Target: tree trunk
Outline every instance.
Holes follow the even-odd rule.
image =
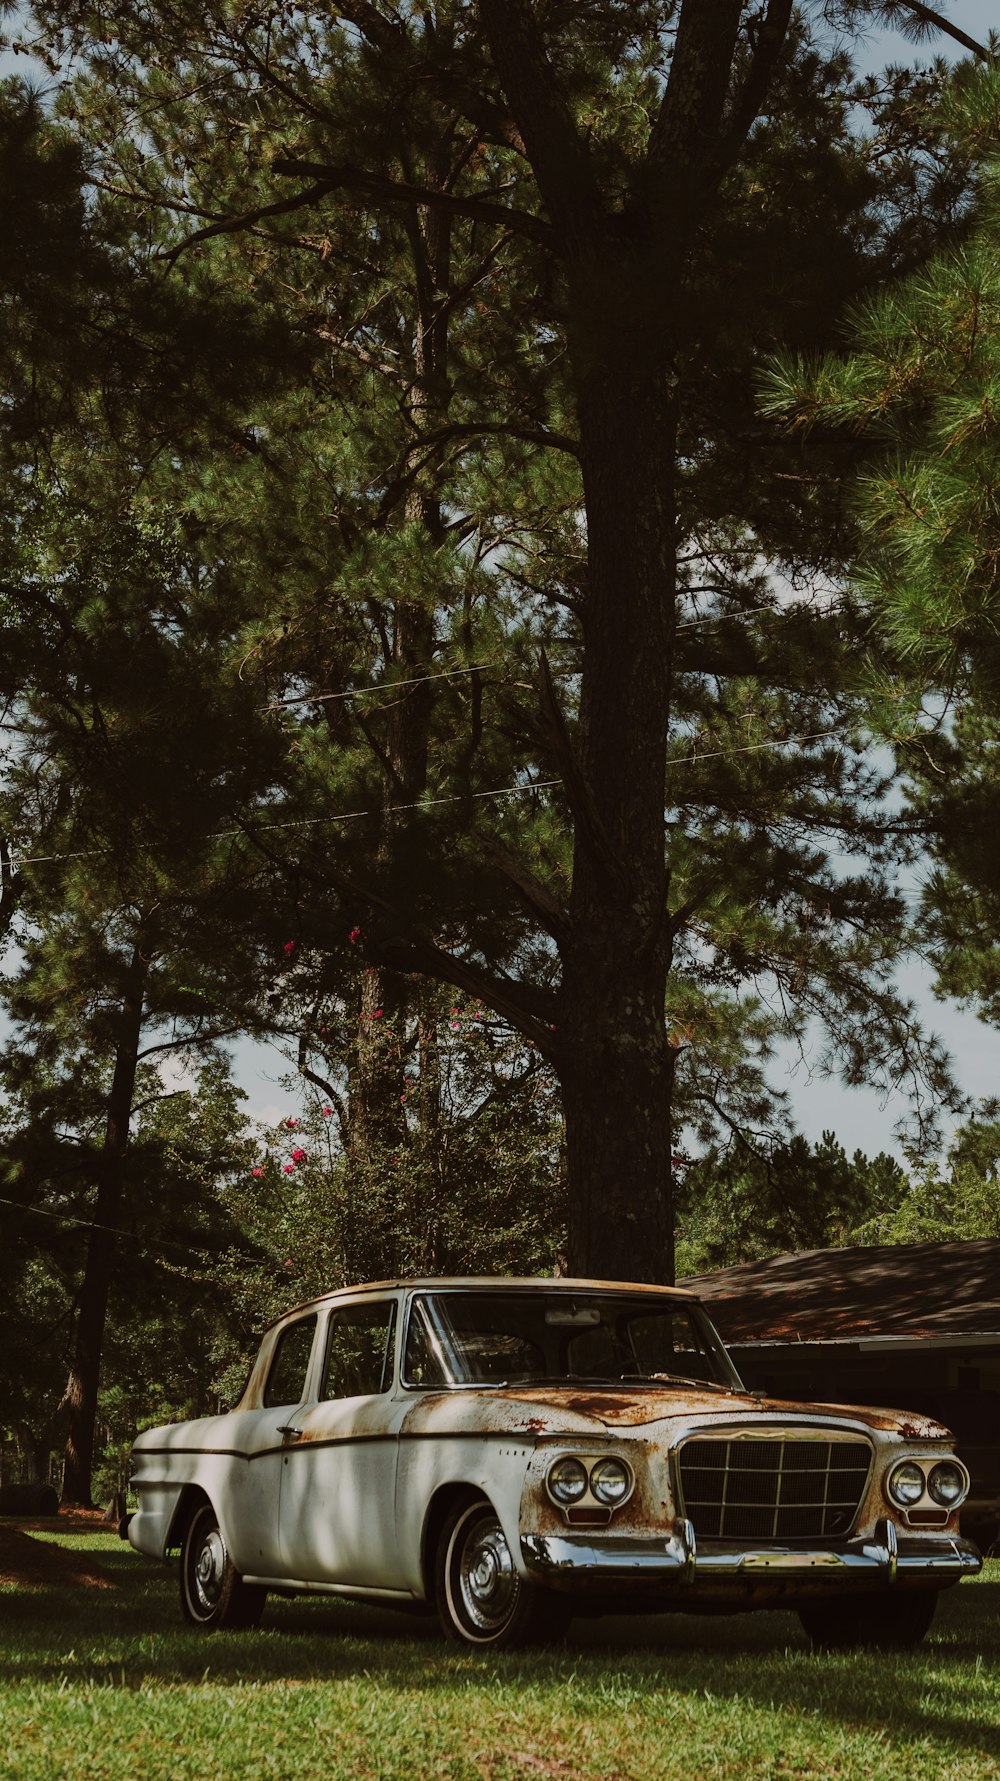
[[[440,452],[428,454],[422,436],[443,426],[447,415],[447,311],[444,301],[449,287],[450,223],[441,212],[425,206],[408,221],[413,274],[413,386],[407,400],[406,425],[414,440],[408,467],[412,472],[403,507],[406,524],[422,529],[432,546],[439,546],[444,536],[440,498]],[[426,791],[432,696],[426,677],[434,672],[435,626],[432,588],[425,604],[399,599],[388,618],[392,657],[386,665],[405,684],[387,710],[384,738],[383,807],[377,854],[379,872],[392,883],[406,882],[411,814],[397,806],[416,804]],[[405,975],[381,965],[368,965],[363,977],[357,1034],[349,1086],[349,1151],[355,1163],[385,1172],[408,1143],[404,1097],[409,986]],[[427,184],[444,189],[450,159],[444,146],[426,169]],[[391,1271],[386,1257],[379,1271]]]
[[[579,770],[569,931],[561,949],[563,972],[557,1045],[565,1115],[569,1192],[568,1269],[571,1274],[669,1282],[674,1278],[671,1184],[671,1098],[674,1059],[664,1013],[670,944],[664,814],[666,753],[671,689],[675,584],[675,380],[664,348],[666,304],[651,324],[650,277],[641,261],[618,256],[616,265],[578,281],[573,333],[588,531],[588,570],[579,723],[573,751]]]
[[[119,1015],[114,1074],[108,1107],[94,1209],[80,1298],[74,1353],[61,1408],[68,1421],[62,1497],[63,1504],[92,1507],[92,1467],[99,1381],[108,1302],[116,1249],[114,1229],[119,1223],[123,1196],[124,1167],[138,1058],[147,963],[137,942],[127,972],[125,990]]]

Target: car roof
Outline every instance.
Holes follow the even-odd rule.
[[[699,1299],[697,1293],[685,1288],[670,1287],[648,1282],[621,1282],[572,1277],[446,1276],[389,1279],[347,1286],[299,1303],[269,1322],[267,1329],[304,1311],[366,1294],[393,1291],[469,1289],[519,1289],[543,1287],[549,1290],[600,1292],[633,1292],[666,1295],[686,1302]]]

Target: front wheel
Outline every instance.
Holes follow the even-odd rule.
[[[185,1533],[180,1557],[180,1596],[182,1612],[188,1621],[202,1629],[254,1627],[259,1623],[266,1598],[265,1588],[246,1583],[236,1570],[228,1553],[214,1510],[206,1503],[196,1511]]]
[[[550,1641],[565,1631],[570,1616],[561,1600],[523,1580],[516,1571],[511,1550],[496,1513],[485,1499],[460,1503],[445,1524],[437,1550],[435,1585],[436,1601],[443,1631],[447,1639],[479,1647],[510,1648],[532,1641]]]
[[[904,1650],[918,1645],[930,1627],[936,1609],[938,1592],[934,1590],[896,1592],[882,1597],[862,1596],[807,1603],[799,1611],[799,1618],[814,1646],[821,1650],[844,1650],[865,1647]]]

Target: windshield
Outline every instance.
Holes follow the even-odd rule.
[[[471,1289],[419,1294],[413,1300],[404,1357],[404,1380],[406,1384],[438,1388],[461,1385],[570,1384],[653,1384],[681,1379],[739,1390],[742,1384],[719,1337],[699,1305],[635,1294],[613,1293],[572,1294],[563,1290],[521,1292]]]

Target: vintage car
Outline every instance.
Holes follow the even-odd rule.
[[[436,1607],[445,1635],[474,1647],[502,1647],[563,1631],[571,1616],[609,1611],[795,1609],[816,1645],[915,1644],[929,1627],[939,1590],[980,1569],[980,1555],[959,1533],[958,1512],[970,1482],[945,1428],[899,1412],[770,1400],[746,1391],[698,1298],[678,1289],[561,1279],[430,1279],[379,1283],[337,1291],[292,1310],[269,1328],[238,1406],[228,1414],[151,1429],[135,1442],[133,1483],[139,1506],[123,1530],[137,1550],[161,1558],[180,1548],[180,1601],[187,1620],[202,1628],[256,1625],[267,1593],[328,1593]]]

